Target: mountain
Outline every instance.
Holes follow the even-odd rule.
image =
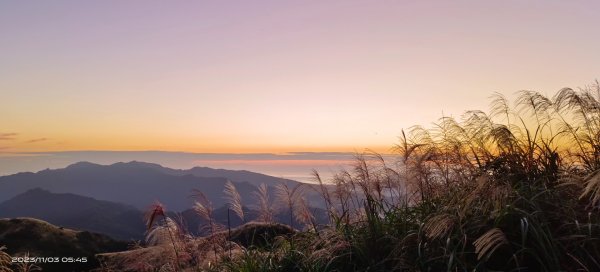
[[[117,166],[141,169],[150,169],[167,174],[177,176],[193,175],[198,177],[202,177],[225,178],[234,182],[247,182],[255,186],[259,186],[262,182],[269,186],[274,186],[280,183],[285,183],[289,186],[293,186],[302,183],[294,180],[276,177],[245,170],[239,170],[217,169],[197,166],[190,169],[176,169],[162,166],[160,164],[136,161],[132,161],[130,162],[119,162],[112,165],[113,166]],[[68,167],[74,168],[90,166],[95,164],[87,162],[78,162]]]
[[[139,209],[144,209],[156,201],[161,201],[169,210],[181,211],[191,207],[193,202],[190,196],[192,189],[200,189],[216,207],[224,206],[225,202],[223,191],[227,178],[223,177],[202,177],[189,174],[178,175],[168,174],[169,170],[159,166],[151,167],[136,162],[128,163],[118,163],[110,165],[101,165],[84,162],[80,162],[61,169],[40,171],[36,173],[22,173],[0,177],[0,202],[7,200],[30,189],[39,188],[56,193],[71,193],[88,197],[131,205]],[[242,196],[248,196],[257,187],[247,182],[233,182]],[[249,204],[253,200],[248,197],[244,198],[245,204]]]
[[[299,182],[246,171],[215,169],[204,167],[197,167],[186,170],[182,170],[167,168],[157,164],[132,161],[127,163],[117,163],[110,165],[100,165],[87,162],[79,162],[62,169],[45,170],[34,173],[29,172],[0,177],[0,202],[7,200],[30,189],[39,188],[48,190],[54,193],[69,193],[130,205],[143,210],[156,201],[162,202],[169,211],[182,211],[192,207],[193,202],[190,196],[192,189],[200,189],[212,203],[214,207],[222,207],[225,203],[223,191],[226,180],[232,181],[242,197],[243,205],[252,205],[254,201],[251,192],[256,191],[259,184],[264,183],[269,186],[270,195],[274,195],[274,186],[283,183],[291,187],[303,184]],[[305,194],[312,206],[323,207],[323,201],[319,194],[315,191],[308,189]]]
[[[29,190],[6,201],[0,204],[0,218],[28,217],[32,217],[46,221],[56,225],[76,229],[81,229],[105,234],[117,239],[128,240],[132,239],[137,240],[142,239],[145,231],[145,225],[143,221],[143,213],[134,207],[127,205],[106,201],[102,201],[91,198],[68,193],[52,193],[42,189],[37,188]]]
[[[174,169],[151,163],[133,161],[128,163],[123,163],[133,167],[153,169],[168,174],[178,176],[192,175],[197,177],[216,178],[221,177],[234,182],[246,182],[258,187],[263,183],[272,189],[279,184],[285,184],[291,188],[301,185],[311,185],[293,180],[275,177],[259,173],[243,170],[237,170],[217,169],[206,167],[194,167],[190,169]],[[305,190],[305,196],[311,203],[311,205],[324,208],[324,202],[320,193],[315,190]],[[326,185],[330,189],[334,188],[332,186]]]
[[[247,182],[255,186],[259,186],[262,182],[269,186],[274,186],[281,183],[285,183],[289,186],[295,186],[301,183],[301,182],[288,179],[275,177],[267,175],[244,170],[237,170],[217,169],[206,167],[194,167],[190,169],[174,169],[162,166],[158,164],[133,161],[128,163],[120,163],[122,164],[126,164],[133,167],[153,169],[167,174],[179,176],[191,175],[201,177],[225,178],[234,182]]]
[[[246,182],[256,186],[258,186],[263,183],[270,187],[283,183],[291,187],[296,186],[303,183],[294,180],[276,177],[245,170],[239,170],[217,169],[206,167],[194,167],[190,169],[175,169],[162,166],[159,164],[135,161],[125,163],[121,162],[113,164],[113,166],[123,166],[140,169],[149,169],[170,175],[177,176],[181,176],[192,175],[197,177],[214,178],[224,178],[233,182]],[[81,162],[76,164],[82,164],[86,165],[91,163],[85,162]]]
[[[27,254],[31,257],[73,257],[73,262],[44,263],[37,263],[45,271],[87,271],[91,269],[99,267],[99,263],[95,255],[99,253],[123,251],[127,249],[127,243],[114,240],[104,235],[93,233],[86,231],[77,231],[65,228],[59,227],[37,219],[27,218],[16,218],[12,219],[0,219],[0,244],[7,246],[7,253],[14,257],[19,257]]]
[[[146,227],[143,221],[143,212],[131,206],[107,201],[103,201],[68,193],[52,193],[43,189],[35,188],[14,197],[0,204],[0,218],[31,217],[43,220],[58,226],[101,233],[120,240],[143,240],[146,231]],[[177,220],[190,232],[195,235],[209,235],[200,230],[206,223],[191,208],[180,213],[168,212],[168,216]],[[233,213],[223,206],[214,210],[213,215],[215,222],[224,226],[237,227],[244,223]],[[311,208],[317,224],[327,224],[327,215],[323,209]],[[289,224],[289,211],[281,211],[274,216],[274,221]],[[257,212],[244,207],[245,217],[245,222],[249,222],[257,219]],[[294,220],[294,225],[297,229],[302,225]]]

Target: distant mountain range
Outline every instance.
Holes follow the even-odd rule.
[[[186,170],[180,170],[163,167],[157,164],[153,164],[133,161],[128,163],[117,163],[110,165],[101,165],[84,162],[77,163],[62,169],[40,171],[36,173],[29,172],[0,177],[0,202],[7,200],[30,189],[39,188],[48,190],[54,193],[70,193],[88,197],[131,205],[139,209],[145,209],[155,201],[161,201],[170,211],[182,211],[192,207],[193,201],[189,198],[192,189],[197,189],[203,192],[216,207],[224,206],[225,202],[223,191],[227,180],[232,181],[242,197],[244,205],[252,204],[254,200],[251,196],[251,192],[256,191],[259,184],[264,183],[271,187],[279,183],[286,183],[290,186],[296,186],[299,182],[246,171],[237,171],[199,167]],[[312,193],[309,198],[317,200]]]
[[[206,167],[194,167],[190,169],[183,170],[164,167],[158,164],[133,161],[128,163],[118,163],[113,165],[118,165],[123,164],[136,167],[154,169],[163,173],[171,175],[180,176],[191,175],[199,177],[204,177],[225,178],[232,181],[239,182],[247,182],[255,186],[259,186],[262,182],[269,186],[274,186],[282,182],[287,183],[290,185],[295,185],[299,182],[293,180],[275,177],[267,175],[244,170],[235,170],[217,169]]]
[[[228,225],[228,213],[223,192],[226,181],[232,181],[242,197],[246,216],[246,222],[256,219],[256,212],[251,210],[255,201],[251,194],[261,182],[269,185],[270,196],[274,195],[273,186],[280,183],[285,183],[293,187],[302,183],[246,171],[237,171],[200,167],[184,170],[166,168],[156,164],[138,162],[120,163],[105,166],[80,161],[63,169],[41,171],[36,173],[21,173],[0,178],[0,218],[31,217],[41,219],[60,226],[102,233],[121,240],[142,240],[146,231],[143,219],[143,211],[156,200],[165,204],[169,215],[182,221],[183,225],[193,234],[201,235],[199,228],[204,223],[192,209],[193,200],[189,198],[192,189],[200,189],[213,204],[215,221],[224,225]],[[311,206],[317,223],[325,223],[327,219],[325,212],[320,206],[320,201],[312,201]],[[275,216],[275,220],[289,225],[289,213],[284,211]],[[231,213],[229,217],[229,226],[234,227],[244,223]],[[307,190],[309,199],[319,199],[318,193]],[[300,226],[298,222],[293,222],[296,228]]]

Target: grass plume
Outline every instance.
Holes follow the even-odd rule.
[[[273,222],[274,211],[272,207],[271,200],[268,192],[268,188],[266,184],[262,183],[258,186],[258,190],[253,193],[257,202],[258,203],[256,207],[258,212],[258,220],[264,222],[269,222],[267,223]]]
[[[224,193],[229,207],[242,221],[246,221],[244,219],[244,214],[241,197],[235,186],[232,182],[228,180],[225,185]]]
[[[7,253],[5,251],[7,248],[4,246],[0,246],[0,272],[12,272],[11,266],[12,262],[12,260],[11,256]]]

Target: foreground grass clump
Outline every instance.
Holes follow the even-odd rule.
[[[230,271],[520,271],[600,271],[600,219],[598,207],[600,200],[600,88],[596,85],[583,90],[562,89],[552,99],[535,92],[521,91],[513,106],[498,93],[493,98],[491,114],[470,110],[459,120],[448,117],[441,118],[431,130],[416,126],[402,136],[398,149],[399,163],[391,163],[375,153],[358,156],[353,170],[340,172],[333,180],[336,188],[332,190],[322,183],[320,189],[328,206],[331,222],[330,226],[305,231],[265,249],[247,249],[242,256],[224,262],[221,268]]]

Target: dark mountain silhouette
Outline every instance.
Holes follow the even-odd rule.
[[[81,162],[73,164],[63,169],[45,170],[34,173],[29,172],[0,177],[0,202],[7,200],[30,189],[39,188],[48,190],[54,193],[71,193],[92,198],[127,204],[143,210],[156,201],[161,201],[170,211],[182,211],[191,207],[194,202],[189,198],[192,189],[199,189],[208,197],[215,207],[222,207],[225,203],[223,191],[225,182],[229,180],[233,182],[240,194],[245,205],[253,204],[255,200],[251,195],[257,185],[264,183],[269,186],[272,193],[275,184],[286,183],[290,188],[303,183],[287,179],[278,178],[253,172],[196,167],[188,170],[180,170],[163,167],[157,164],[132,161],[127,163],[117,163],[110,165],[100,165],[87,162]],[[323,207],[322,199],[316,191],[308,189],[305,194],[312,206]]]
[[[263,183],[270,187],[272,192],[274,187],[279,184],[287,184],[288,187],[292,188],[301,185],[309,185],[309,184],[289,179],[281,178],[244,170],[237,170],[217,169],[206,167],[194,167],[190,169],[175,169],[166,167],[153,163],[134,161],[126,163],[117,163],[113,165],[125,165],[129,167],[141,169],[150,169],[174,176],[181,176],[192,175],[197,177],[214,178],[224,178],[236,183],[242,183],[246,182],[255,186],[259,186]],[[317,190],[304,190],[305,196],[311,203],[311,205],[318,207],[324,207],[324,203],[321,194]],[[252,201],[251,197],[246,196],[246,200]],[[325,185],[331,189],[333,189],[333,186]]]
[[[86,231],[77,231],[65,228],[59,227],[37,219],[27,218],[16,218],[14,219],[0,219],[0,242],[7,247],[7,253],[15,257],[22,256],[28,254],[32,257],[73,257],[75,262],[71,262],[47,263],[37,263],[45,271],[87,271],[91,269],[99,267],[99,263],[94,254],[109,252],[123,251],[127,249],[127,242],[116,241],[104,235],[93,233]],[[86,258],[84,263],[82,258]]]
[[[282,183],[286,184],[290,187],[296,186],[303,183],[294,180],[276,177],[245,170],[237,170],[217,169],[206,167],[194,167],[190,169],[175,169],[159,165],[159,164],[135,161],[124,163],[117,163],[112,165],[117,167],[117,165],[140,169],[151,169],[163,173],[175,176],[181,176],[192,175],[197,177],[214,178],[224,178],[233,182],[241,183],[246,182],[258,187],[260,184],[264,183],[268,186],[272,187]],[[86,162],[81,162],[77,164],[91,164]]]
[[[143,220],[143,211],[157,200],[163,203],[170,215],[174,218],[181,217],[185,227],[193,234],[203,235],[200,229],[204,222],[192,211],[193,201],[190,197],[193,188],[203,192],[212,203],[216,222],[234,227],[242,223],[232,212],[228,218],[228,210],[225,205],[224,186],[228,179],[232,181],[241,195],[246,212],[246,222],[256,219],[256,213],[248,208],[254,208],[255,200],[251,193],[258,189],[252,184],[268,183],[271,197],[275,195],[273,186],[283,182],[292,187],[302,183],[245,171],[236,171],[198,167],[187,170],[179,170],[166,168],[156,164],[138,162],[120,163],[109,165],[101,165],[85,162],[79,162],[63,169],[45,170],[35,173],[21,173],[0,178],[0,217],[32,217],[39,218],[60,226],[102,233],[117,239],[131,240],[142,240],[146,230]],[[289,225],[289,212],[284,211],[275,215],[275,221]],[[324,223],[326,219],[325,212],[318,208],[312,208],[315,214],[317,223]],[[319,202],[311,201],[311,206],[318,207]],[[300,224],[294,221],[294,227],[300,228]],[[313,198],[317,198],[317,194],[313,192]],[[311,193],[310,188],[304,191]]]
[[[120,240],[143,240],[146,232],[146,226],[143,220],[143,212],[132,206],[106,201],[102,201],[69,193],[52,193],[42,189],[36,188],[19,195],[0,204],[0,218],[30,217],[37,218],[58,226],[101,233]],[[207,222],[203,221],[191,208],[179,213],[167,210],[167,215],[176,220],[192,234],[200,236],[209,235],[202,228]],[[213,211],[214,221],[224,226],[236,227],[244,223],[224,205]],[[324,209],[311,208],[317,224],[327,223],[327,217]],[[278,223],[290,224],[289,211],[284,210],[275,214],[274,219]],[[257,219],[257,212],[244,206],[245,222],[249,222]],[[301,223],[294,221],[294,227],[301,228]]]
[[[32,217],[46,221],[59,226],[102,233],[117,239],[127,240],[134,239],[143,239],[145,229],[145,225],[143,221],[143,213],[139,210],[131,206],[107,201],[102,201],[91,198],[68,193],[55,194],[38,188],[32,189],[0,204],[0,217],[12,218],[17,217]]]
[[[167,174],[179,176],[192,175],[199,177],[204,177],[225,178],[234,182],[247,182],[255,186],[259,186],[262,182],[269,186],[274,186],[280,183],[285,183],[289,186],[294,186],[301,183],[300,182],[288,179],[275,177],[267,175],[244,170],[237,170],[217,169],[206,167],[194,167],[190,169],[174,169],[162,166],[158,164],[133,161],[125,164],[134,167],[153,169]]]
[[[120,240],[143,240],[146,232],[146,226],[143,220],[143,212],[131,206],[107,201],[98,200],[73,194],[65,193],[56,194],[45,190],[36,188],[19,195],[0,204],[0,218],[30,217],[40,219],[58,226],[101,233]],[[176,220],[191,233],[198,236],[210,235],[202,229],[206,222],[202,219],[190,208],[180,213],[168,211],[167,215]],[[223,226],[237,227],[243,224],[242,220],[224,206],[213,210],[214,221]],[[311,208],[317,224],[327,224],[327,216],[324,209]],[[289,210],[277,212],[273,219],[277,222],[290,225]],[[257,212],[244,207],[245,221],[249,222],[257,219]],[[301,228],[303,224],[294,220],[294,228]]]
[[[206,177],[225,178],[234,182],[247,182],[258,187],[262,182],[269,186],[273,186],[280,183],[287,183],[290,187],[300,183],[302,183],[294,180],[276,177],[245,170],[239,170],[217,169],[206,167],[194,167],[190,169],[176,169],[162,166],[160,164],[136,161],[129,162],[122,162],[116,163],[110,166],[124,166],[132,168],[145,169],[150,169],[167,174],[177,176],[193,175],[199,177]],[[96,165],[88,162],[79,162],[67,167],[70,168],[75,168]]]
[[[81,162],[69,166],[63,169],[45,170],[35,173],[21,173],[13,175],[0,177],[0,201],[5,201],[30,189],[39,188],[48,190],[54,193],[69,193],[110,201],[132,205],[139,209],[145,209],[155,201],[161,201],[169,210],[181,211],[191,207],[194,202],[189,198],[192,189],[199,189],[213,202],[214,207],[221,207],[225,202],[223,191],[227,178],[221,177],[200,177],[189,174],[181,175],[167,174],[170,170],[164,169],[158,165],[150,167],[146,164],[134,162],[128,163],[118,163],[110,165],[99,165],[85,162]],[[237,182],[233,181],[239,192],[245,196],[256,190],[255,186],[247,182]],[[249,204],[253,199],[247,197],[243,199]]]

